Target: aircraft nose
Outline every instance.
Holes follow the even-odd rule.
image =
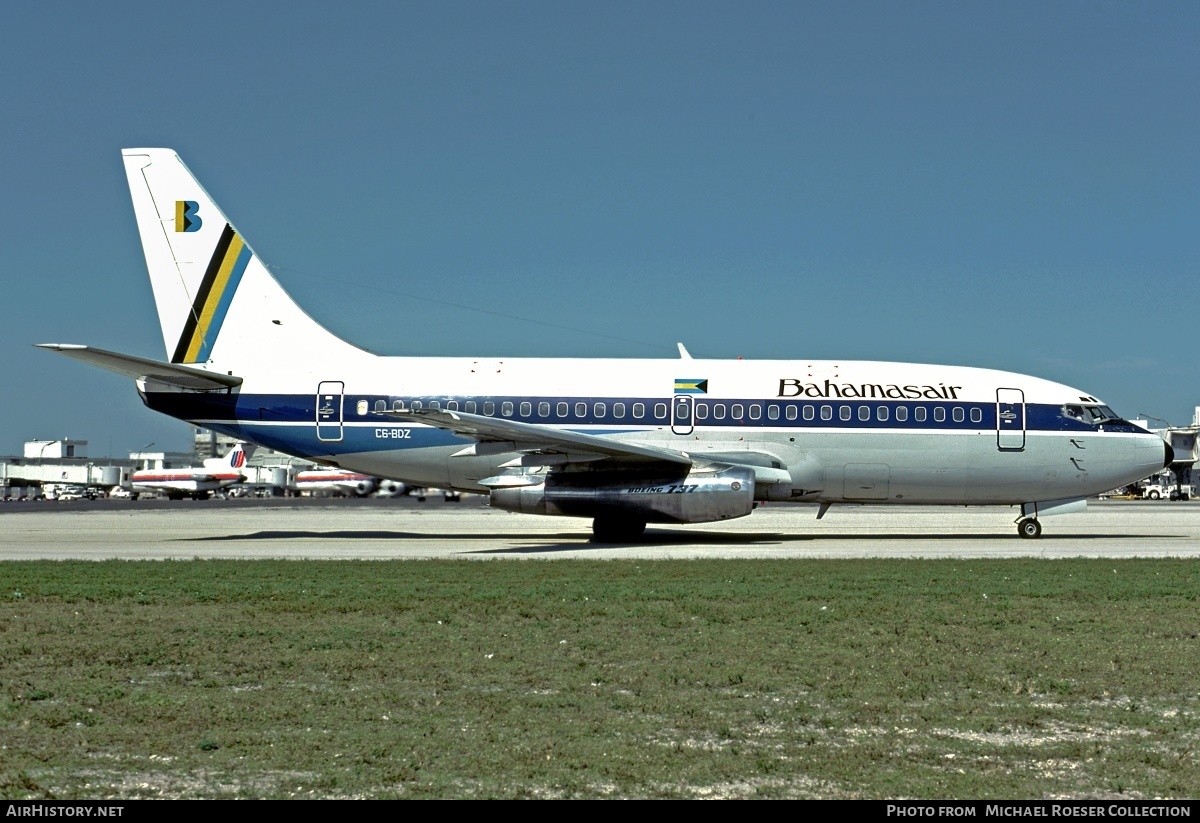
[[[1172,446],[1164,441],[1165,453],[1163,467],[1165,468],[1175,461],[1175,453]]]

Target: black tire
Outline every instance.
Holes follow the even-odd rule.
[[[630,542],[636,540],[643,534],[646,527],[646,521],[637,519],[616,517],[596,517],[593,522],[593,542],[612,543]]]
[[[1150,491],[1148,495],[1147,495],[1150,500],[1156,500],[1160,499],[1161,494],[1157,491]]]
[[[1041,536],[1042,529],[1038,520],[1033,518],[1023,518],[1017,523],[1019,536],[1024,539],[1035,539]]]

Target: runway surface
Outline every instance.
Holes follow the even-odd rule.
[[[102,501],[14,503],[0,505],[0,560],[258,558],[355,559],[744,558],[780,558],[1187,557],[1200,556],[1200,502],[1092,501],[1087,513],[1044,518],[1042,538],[1026,541],[1015,536],[1016,509],[855,506],[835,507],[820,521],[815,519],[816,507],[766,506],[749,517],[724,523],[689,526],[651,526],[639,544],[591,543],[590,520],[519,515],[487,508],[482,497],[464,497],[462,502],[383,500]]]

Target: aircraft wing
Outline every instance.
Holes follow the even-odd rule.
[[[54,351],[104,369],[136,379],[146,379],[169,385],[191,390],[209,390],[233,388],[244,382],[240,377],[215,373],[192,367],[169,363],[128,355],[88,346],[72,344],[37,344],[38,347]]]
[[[686,466],[694,464],[692,458],[683,452],[631,444],[589,434],[564,430],[546,426],[446,410],[386,411],[387,416],[433,426],[477,441],[477,445],[489,444],[483,453],[519,452],[543,454],[561,454],[579,460],[606,458],[635,462],[666,462]]]

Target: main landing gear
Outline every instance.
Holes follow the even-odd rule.
[[[1037,519],[1030,517],[1022,517],[1017,522],[1018,533],[1021,538],[1030,539],[1034,539],[1040,537],[1042,530],[1040,523]]]
[[[593,522],[593,541],[604,543],[618,543],[634,541],[643,534],[646,526],[646,521],[635,518],[606,516],[595,518]]]

